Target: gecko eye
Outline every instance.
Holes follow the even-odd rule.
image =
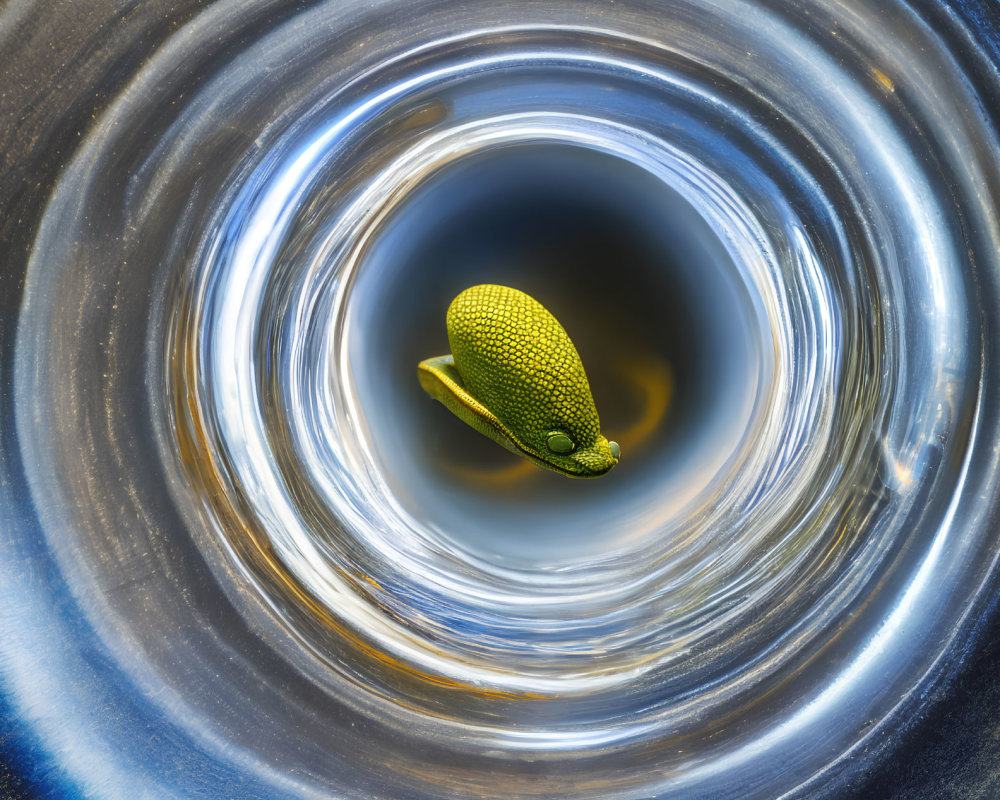
[[[568,435],[562,432],[551,432],[547,438],[547,446],[553,453],[560,454],[569,454],[575,449],[575,445]]]

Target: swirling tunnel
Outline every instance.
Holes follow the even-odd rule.
[[[99,797],[573,798],[990,797],[1000,790],[1000,745],[987,719],[1000,702],[995,670],[1000,432],[1000,16],[988,3],[806,0],[290,2],[238,1],[10,3],[0,10],[0,62],[4,68],[2,367],[0,722],[5,784],[14,796]],[[568,329],[585,363],[605,432],[622,445],[622,463],[599,480],[573,481],[522,462],[453,418],[420,390],[416,363],[448,351],[444,314],[454,295],[479,282],[514,286],[538,298]]]

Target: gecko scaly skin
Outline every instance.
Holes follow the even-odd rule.
[[[573,477],[592,478],[607,474],[621,458],[618,444],[601,435],[598,415],[581,359],[565,330],[548,310],[527,294],[508,287],[484,283],[461,292],[450,305],[445,319],[452,354],[421,361],[417,373],[423,389],[472,427],[512,451],[545,468]]]

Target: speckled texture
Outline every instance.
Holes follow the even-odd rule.
[[[566,331],[549,311],[535,299],[517,289],[485,283],[462,291],[452,302],[445,318],[453,356],[423,361],[420,366],[421,383],[430,395],[440,400],[461,419],[504,446],[544,467],[575,477],[596,477],[607,473],[617,462],[607,438],[601,435],[599,418],[581,359]],[[576,447],[568,454],[556,453],[547,444],[549,436],[565,433]]]

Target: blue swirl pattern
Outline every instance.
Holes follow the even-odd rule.
[[[218,1],[175,25],[93,118],[48,191],[6,328],[3,430],[0,683],[26,748],[50,765],[53,795],[260,798],[755,798],[828,796],[863,759],[922,713],[930,694],[962,661],[997,592],[1000,263],[1000,137],[992,104],[1000,95],[996,27],[962,6],[893,2],[571,2],[303,4],[278,12],[266,3]],[[607,479],[578,483],[513,464],[422,396],[414,371],[418,360],[445,352],[444,308],[461,288],[485,281],[519,285],[550,306],[581,348],[608,436],[622,442],[624,460]]]

